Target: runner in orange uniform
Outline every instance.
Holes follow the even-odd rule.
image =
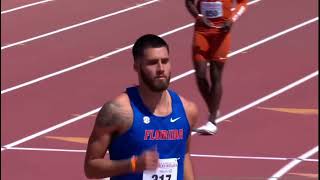
[[[232,12],[233,4],[233,0],[199,0],[195,2],[195,0],[185,0],[187,9],[196,20],[193,39],[193,60],[198,88],[207,105],[209,113],[208,123],[194,130],[197,132],[207,134],[214,134],[217,130],[215,119],[216,119],[222,95],[222,75],[224,64],[227,59],[227,55],[230,49],[230,31],[233,24],[244,13],[247,8],[247,0],[236,0],[236,5],[234,10]],[[210,84],[207,78],[207,62],[210,66]]]

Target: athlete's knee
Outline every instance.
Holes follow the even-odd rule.
[[[193,62],[195,70],[195,75],[197,79],[206,79],[207,68],[207,64],[206,61],[195,61]]]
[[[213,79],[215,81],[221,81],[223,69],[223,65],[225,64],[215,62],[211,62],[210,65],[210,73],[211,79]]]
[[[206,75],[206,71],[200,70],[196,70],[195,73],[196,79],[199,81],[204,81],[205,80],[206,82],[207,78]]]

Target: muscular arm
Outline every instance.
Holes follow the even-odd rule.
[[[231,28],[234,22],[236,22],[240,16],[244,13],[247,7],[247,0],[237,0],[237,3],[234,11],[232,11],[232,13],[231,18],[227,19],[224,23],[223,28],[222,26],[222,31],[226,32],[230,31]]]
[[[193,103],[184,99],[185,98],[181,98],[184,105],[188,120],[189,120],[190,129],[193,129],[195,126],[198,120],[198,111],[197,106]],[[191,134],[188,138],[186,151],[184,163],[184,179],[187,180],[194,180],[194,176],[193,171],[192,164],[190,156],[190,148]]]
[[[121,129],[122,124],[127,124],[123,121],[128,121],[128,112],[123,112],[123,108],[116,102],[109,102],[104,105],[99,112],[95,122],[95,124],[88,143],[85,160],[84,167],[85,173],[88,178],[103,178],[123,174],[130,172],[131,170],[130,159],[124,160],[114,161],[104,158],[106,152],[109,145],[111,141],[111,137]]]

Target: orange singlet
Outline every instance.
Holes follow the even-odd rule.
[[[195,24],[195,28],[193,40],[193,59],[197,61],[213,60],[222,62],[224,63],[227,58],[227,55],[230,49],[230,32],[224,33],[220,28],[210,27],[206,26],[202,21],[197,20]],[[234,23],[238,18],[245,10],[247,6],[247,0],[237,0],[237,4],[234,11],[231,11],[232,7],[233,0],[197,0],[197,10],[204,16],[212,23],[216,26],[222,26],[226,20],[232,20]]]

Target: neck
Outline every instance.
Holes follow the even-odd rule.
[[[161,92],[157,92],[151,91],[148,87],[141,85],[138,88],[140,95],[144,104],[149,110],[152,113],[156,115],[162,116],[167,115],[171,113],[171,100],[170,96],[166,90]]]

